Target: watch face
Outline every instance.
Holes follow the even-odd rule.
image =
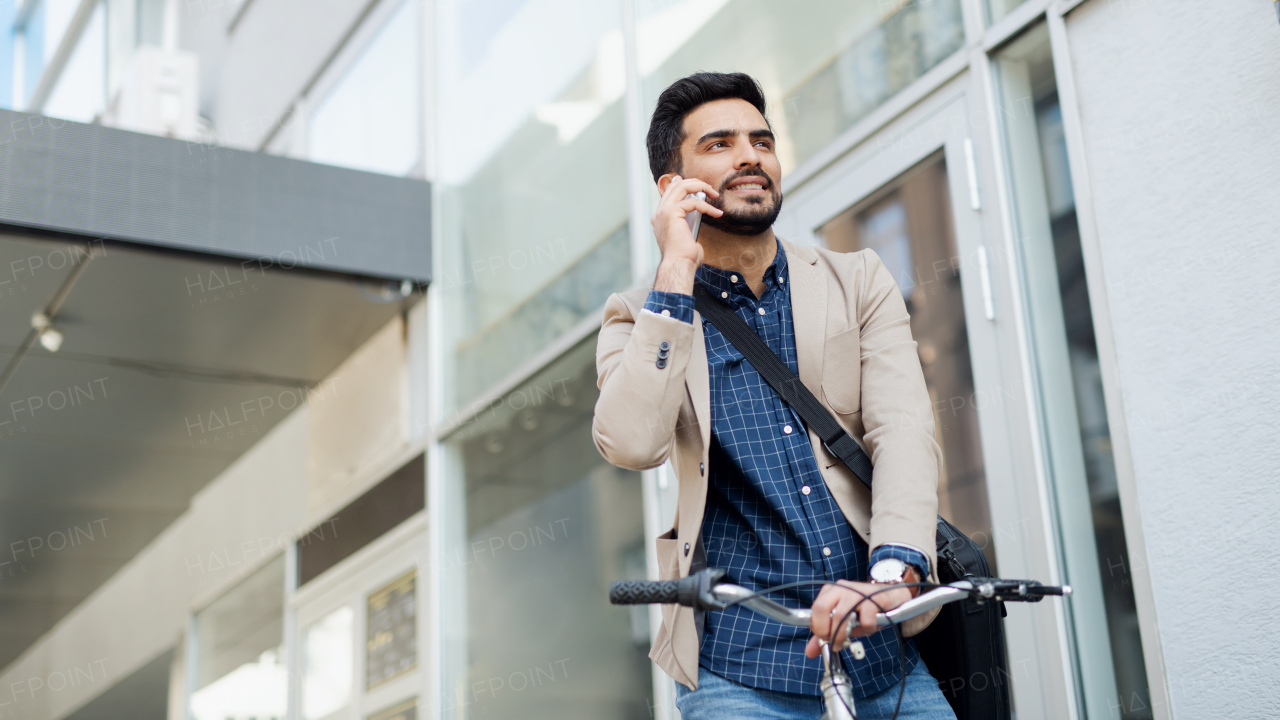
[[[873,581],[880,582],[897,582],[902,580],[905,574],[906,565],[903,561],[890,558],[876,563],[872,568],[870,573]]]

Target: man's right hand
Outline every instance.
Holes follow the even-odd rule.
[[[687,214],[696,210],[713,217],[720,217],[724,212],[712,206],[707,202],[688,195],[702,191],[710,198],[719,197],[719,193],[707,183],[695,178],[683,178],[675,174],[669,183],[651,219],[651,223],[662,255],[654,285],[654,290],[692,295],[695,272],[702,263],[704,252],[703,247],[694,239],[686,219]]]

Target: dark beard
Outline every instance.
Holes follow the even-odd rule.
[[[772,178],[758,169],[740,171],[724,181],[720,187],[721,197],[708,201],[712,206],[724,210],[721,204],[729,183],[741,176],[755,175],[767,178],[773,201],[772,207],[765,207],[763,198],[753,198],[747,201],[755,206],[743,210],[727,211],[719,219],[703,214],[702,223],[727,233],[742,236],[751,236],[758,235],[770,229],[780,213],[783,197]]]

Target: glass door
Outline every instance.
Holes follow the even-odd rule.
[[[1044,493],[1036,477],[1028,432],[1029,401],[1018,351],[1017,323],[1009,303],[1008,254],[987,232],[974,145],[982,141],[962,76],[852,148],[844,157],[787,192],[787,208],[777,227],[781,237],[845,253],[873,249],[896,279],[911,316],[912,330],[933,407],[936,438],[942,450],[944,466],[939,481],[939,511],[983,547],[996,575],[1055,580],[1052,546],[1043,511]],[[1010,675],[1002,678],[938,678],[943,683],[1011,682],[1016,710],[1024,717],[1068,718],[1068,653],[1063,649],[1061,608],[1045,605],[1012,608],[1006,621]]]

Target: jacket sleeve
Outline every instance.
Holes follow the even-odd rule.
[[[593,440],[601,455],[610,463],[627,469],[642,470],[659,466],[667,460],[673,446],[679,410],[686,392],[684,379],[691,355],[695,333],[695,325],[675,318],[644,311],[634,313],[621,296],[615,293],[606,303],[603,322],[598,338],[597,363],[599,397],[596,403],[592,427]],[[658,358],[664,342],[668,344],[665,358]]]
[[[942,453],[935,439],[935,426],[931,403],[910,326],[910,318],[901,293],[891,274],[872,250],[861,252],[865,281],[859,305],[864,441],[875,468],[872,490],[871,549],[893,543],[922,551],[936,567],[935,546],[938,483],[942,466]]]

